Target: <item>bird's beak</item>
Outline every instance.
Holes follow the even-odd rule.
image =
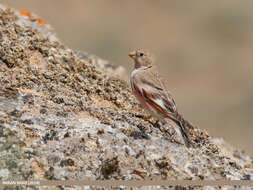
[[[134,59],[135,57],[135,52],[131,52],[130,51],[129,56]]]

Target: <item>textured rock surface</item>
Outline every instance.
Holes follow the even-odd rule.
[[[156,178],[173,179],[253,179],[253,163],[251,158],[242,152],[235,149],[222,140],[209,137],[207,133],[196,128],[190,132],[192,140],[197,148],[188,149],[178,142],[176,135],[172,136],[174,123],[169,123],[159,128],[153,126],[151,122],[146,121],[141,117],[145,114],[131,94],[128,84],[121,79],[125,69],[117,67],[95,56],[69,49],[58,40],[51,27],[37,17],[26,12],[8,9],[0,4],[0,179],[61,179],[82,179],[86,178],[97,179],[152,179]]]

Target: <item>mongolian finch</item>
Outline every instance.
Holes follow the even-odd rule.
[[[144,108],[149,111],[149,113],[159,121],[165,121],[166,118],[170,119],[176,123],[179,127],[182,136],[187,147],[190,147],[191,142],[188,136],[188,129],[194,127],[190,123],[185,120],[178,112],[175,102],[172,97],[166,89],[164,83],[160,78],[157,73],[150,54],[149,52],[144,50],[139,49],[130,53],[129,56],[133,59],[135,64],[130,78],[131,82],[131,86],[133,93]]]

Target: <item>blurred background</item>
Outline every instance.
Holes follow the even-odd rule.
[[[133,65],[128,55],[129,51],[138,48],[148,49],[155,55],[160,73],[167,79],[167,86],[173,95],[182,114],[192,123],[199,127],[208,131],[212,136],[224,138],[228,142],[236,147],[244,150],[249,154],[253,155],[252,141],[253,129],[253,52],[253,1],[226,0],[222,1],[214,0],[204,0],[174,1],[164,0],[151,1],[146,0],[130,1],[108,0],[104,1],[98,0],[42,0],[1,0],[5,4],[20,9],[28,10],[38,15],[54,27],[59,38],[68,46],[73,49],[85,51],[97,55],[118,65],[123,65],[129,73]]]

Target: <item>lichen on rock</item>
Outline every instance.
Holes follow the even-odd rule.
[[[0,10],[0,145],[0,179],[55,179],[60,180],[73,179],[78,180],[86,178],[97,179],[153,179],[157,177],[164,179],[210,179],[253,179],[253,166],[252,158],[230,146],[221,139],[212,138],[204,131],[196,128],[189,132],[196,148],[187,149],[184,145],[177,142],[171,135],[171,130],[173,123],[157,128],[141,117],[145,114],[131,93],[128,83],[121,79],[117,74],[122,74],[122,67],[117,67],[95,56],[82,52],[73,51],[60,42],[49,25],[42,25],[35,20],[33,15],[29,16],[22,14],[17,10],[7,8],[1,5]]]

